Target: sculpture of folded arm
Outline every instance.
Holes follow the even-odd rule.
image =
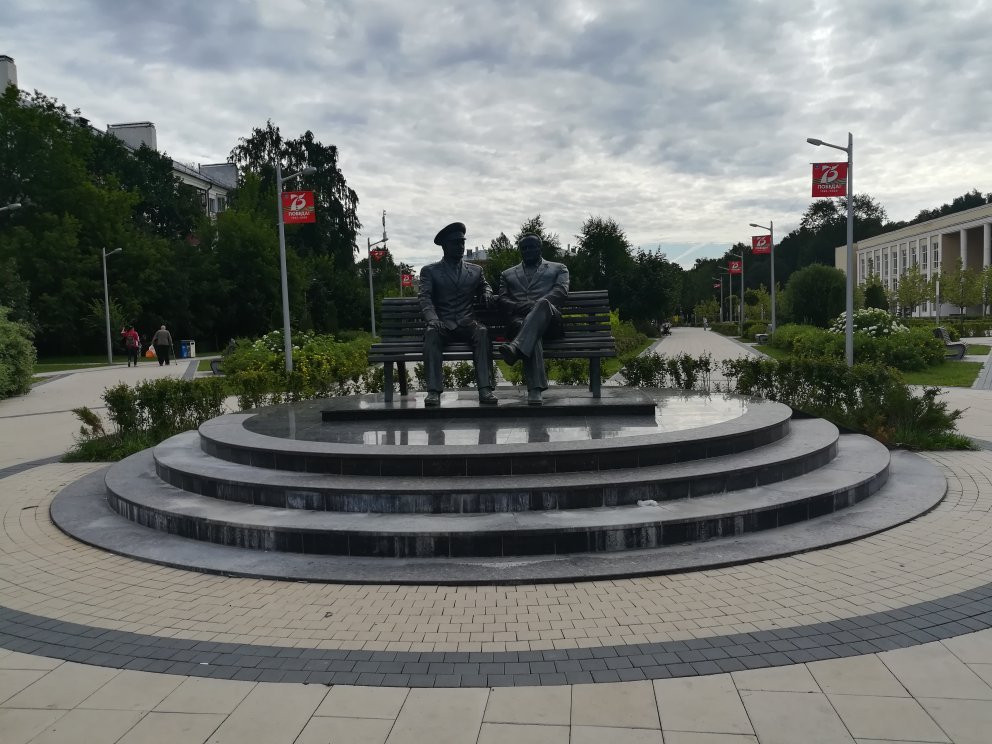
[[[562,337],[560,305],[569,292],[569,272],[564,264],[543,260],[541,255],[542,241],[537,235],[525,235],[518,244],[523,262],[501,273],[498,302],[505,317],[510,341],[499,346],[498,351],[503,359],[510,365],[523,358],[524,377],[528,390],[528,405],[543,405],[543,391],[548,387],[542,340]]]
[[[420,277],[419,302],[426,325],[423,350],[428,393],[425,402],[425,406],[439,406],[443,385],[442,368],[444,347],[451,341],[471,342],[480,404],[498,404],[491,377],[491,346],[487,327],[476,319],[474,309],[476,302],[489,306],[493,300],[493,293],[479,266],[463,262],[466,229],[463,223],[456,222],[445,227],[435,236],[434,243],[442,247],[444,258],[440,261],[423,267]]]

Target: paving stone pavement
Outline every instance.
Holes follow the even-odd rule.
[[[992,719],[992,637],[991,624],[992,452],[929,454],[949,477],[949,495],[937,509],[909,524],[849,545],[747,566],[650,579],[516,587],[343,587],[228,579],[143,564],[79,545],[57,531],[47,518],[47,504],[57,489],[96,466],[49,464],[0,478],[0,606],[0,713],[0,741],[7,742],[93,741],[276,742],[590,742],[594,741],[735,744],[747,742],[989,742]],[[984,433],[992,395],[966,389],[952,405],[967,405],[962,431]],[[480,687],[436,690],[413,686],[485,674]],[[366,686],[388,684],[389,664],[412,664],[404,687]],[[601,684],[552,684],[578,670]],[[69,646],[83,663],[38,655]],[[354,674],[349,686],[310,675]],[[244,679],[216,679],[204,675],[233,669]],[[0,418],[0,436],[15,438],[11,420]],[[742,658],[763,667],[751,670],[733,665]],[[832,648],[834,657],[802,656]],[[139,668],[115,668],[125,658]],[[44,457],[37,450],[18,461]]]

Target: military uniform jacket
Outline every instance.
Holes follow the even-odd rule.
[[[420,276],[419,301],[424,321],[440,320],[444,327],[452,330],[459,326],[471,325],[476,322],[474,307],[476,300],[488,303],[493,293],[484,277],[481,267],[475,264],[462,262],[459,271],[457,265],[453,267],[443,260],[436,263],[427,265],[422,268]]]
[[[569,284],[569,272],[564,264],[543,260],[529,280],[522,263],[508,269],[501,274],[499,293],[500,304],[507,315],[512,315],[514,308],[522,304],[528,307],[543,299],[548,299],[554,309],[555,316],[559,315],[558,307],[568,294]]]

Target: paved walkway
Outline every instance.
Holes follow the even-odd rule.
[[[992,451],[930,455],[949,477],[949,497],[932,513],[885,533],[844,546],[745,566],[672,576],[575,584],[504,587],[401,587],[316,585],[223,578],[145,564],[80,545],[60,533],[48,520],[47,505],[58,489],[96,466],[51,464],[0,478],[0,604],[0,633],[9,634],[26,618],[35,618],[28,638],[0,643],[0,742],[60,742],[427,742],[572,742],[711,744],[838,742],[992,742],[992,629],[992,607]],[[127,368],[74,374],[39,387],[23,398],[0,403],[0,468],[58,453],[78,426],[61,412],[80,404],[98,405],[101,388],[135,372]],[[466,666],[481,674],[488,654],[517,654],[479,688],[443,689],[314,684],[331,668],[306,668],[317,652],[336,649],[355,676],[385,673],[364,665],[361,654],[394,653],[394,664],[444,651],[464,651]],[[678,329],[660,343],[663,354],[709,352],[717,359],[755,352],[710,331]],[[963,389],[949,392],[951,404],[966,408],[961,431],[992,440],[992,393]],[[209,644],[235,643],[256,662],[244,679],[210,679],[223,662]],[[114,653],[142,637],[159,646],[159,663],[124,670],[112,667]],[[554,673],[570,668],[599,680],[631,680],[522,689],[526,674]],[[67,622],[92,629],[71,661],[24,654],[66,641]],[[830,629],[838,657],[795,664]],[[670,665],[674,678],[637,682],[638,664]],[[762,669],[741,668],[746,657],[725,639],[747,637]],[[185,365],[149,366],[135,371],[143,376],[183,373]],[[881,635],[864,619],[885,617],[897,635]],[[681,643],[671,659],[649,651],[658,643]],[[279,657],[270,648],[300,651]]]

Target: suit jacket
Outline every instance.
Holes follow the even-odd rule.
[[[521,303],[528,309],[542,299],[548,299],[554,309],[554,314],[558,315],[558,307],[567,295],[569,287],[569,272],[564,264],[546,261],[542,261],[532,278],[528,280],[522,263],[508,269],[501,274],[499,293],[500,306],[508,317],[523,315],[528,311],[520,309]]]
[[[436,263],[427,265],[422,268],[420,277],[419,298],[421,310],[425,321],[440,320],[445,327],[452,330],[459,326],[471,325],[476,322],[474,307],[476,300],[489,304],[493,292],[484,277],[481,267],[475,264],[462,262],[460,274],[443,260]]]

